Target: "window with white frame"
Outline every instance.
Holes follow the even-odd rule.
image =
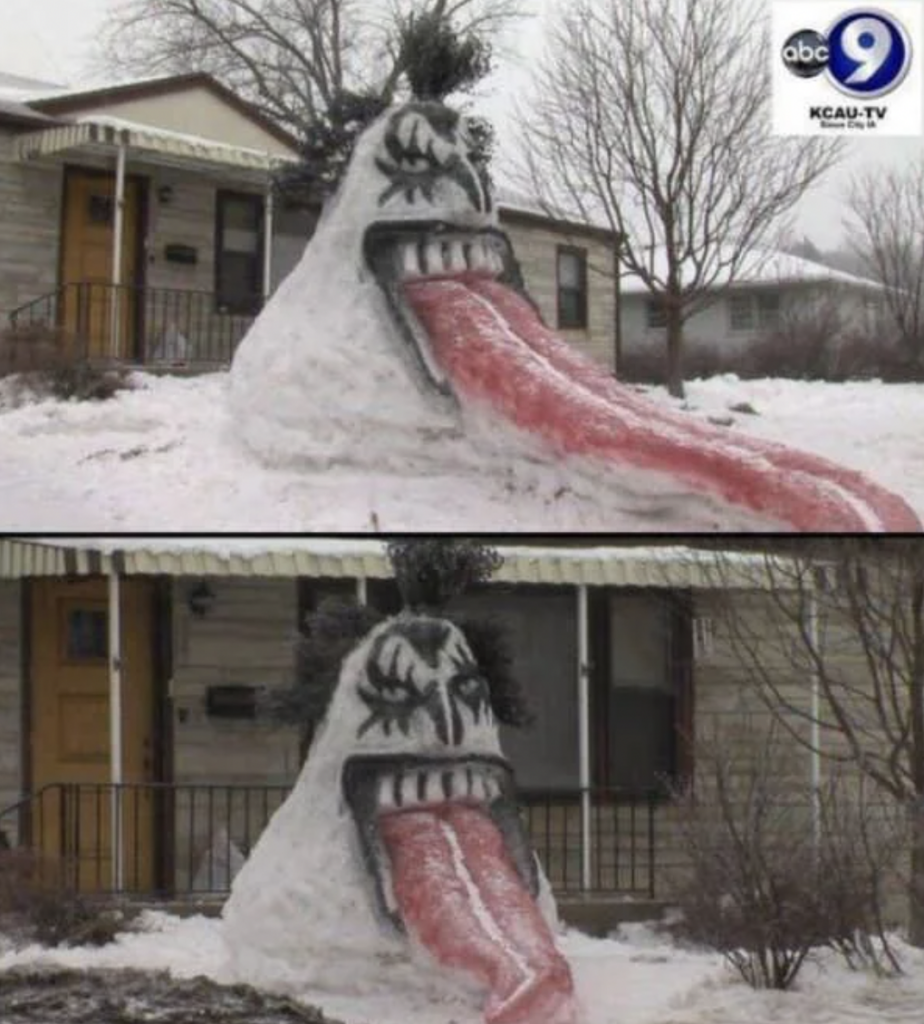
[[[780,321],[781,299],[780,293],[776,291],[759,292],[756,297],[757,303],[757,317],[758,325],[761,330],[772,330],[779,327]]]
[[[736,292],[729,295],[728,300],[729,326],[732,331],[774,330],[779,326],[781,317],[781,294],[775,290],[763,290],[755,292]]]
[[[729,296],[728,300],[729,320],[729,326],[732,331],[749,331],[755,328],[754,304],[750,293],[737,293]]]
[[[648,329],[654,330],[665,329],[667,322],[666,307],[662,299],[656,298],[651,298],[647,301],[646,310],[646,324]]]

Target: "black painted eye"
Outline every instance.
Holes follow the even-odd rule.
[[[379,696],[386,701],[390,703],[403,703],[413,698],[414,694],[408,687],[396,682],[392,684],[382,687],[379,692]]]

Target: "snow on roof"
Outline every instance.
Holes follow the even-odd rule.
[[[69,91],[67,87],[62,85],[25,77],[6,72],[0,71],[0,99],[12,100],[22,103],[43,97],[56,96]]]
[[[574,210],[567,209],[563,206],[552,208],[544,204],[537,196],[502,185],[495,185],[494,192],[497,206],[501,209],[526,213],[548,219],[583,225],[598,230],[612,231],[612,227],[604,217],[586,217]]]
[[[0,94],[0,120],[14,120],[39,126],[44,123],[51,124],[55,123],[55,119],[35,111],[24,103],[11,99],[5,98]]]
[[[735,278],[735,285],[775,284],[813,281],[849,284],[856,287],[880,291],[884,287],[879,283],[797,256],[777,250],[755,249],[745,259]],[[621,290],[627,294],[648,294],[649,288],[636,274],[626,273],[621,279]],[[664,246],[654,250],[651,266],[654,273],[663,280],[666,276],[666,259]],[[718,276],[712,287],[724,287],[728,282],[728,274],[724,270]],[[689,263],[683,269],[689,271]]]

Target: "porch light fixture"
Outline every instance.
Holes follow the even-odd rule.
[[[200,619],[207,617],[214,606],[217,596],[206,582],[200,582],[189,591],[187,597],[187,604],[190,611],[193,616]]]
[[[163,185],[158,188],[157,193],[159,202],[164,205],[168,205],[173,201],[174,195],[174,188],[170,185]]]

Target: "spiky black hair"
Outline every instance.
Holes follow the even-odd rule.
[[[534,720],[521,685],[512,672],[513,660],[504,627],[494,622],[458,616],[443,610],[446,603],[472,585],[488,580],[503,562],[498,552],[482,542],[449,538],[416,538],[390,542],[386,548],[406,610],[416,613],[433,614],[450,620],[461,629],[490,689],[492,711],[499,722],[514,727],[528,727]],[[271,692],[267,700],[267,711],[277,721],[299,725],[310,733],[326,714],[344,659],[385,616],[373,608],[337,599],[327,599],[305,617],[302,632],[296,642],[295,678],[291,687]]]

